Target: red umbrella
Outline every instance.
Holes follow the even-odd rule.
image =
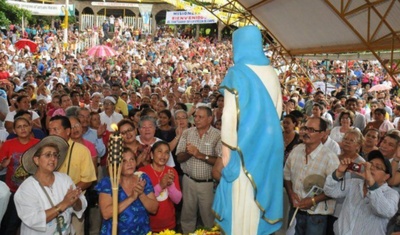
[[[113,49],[110,47],[103,45],[98,45],[100,46],[95,46],[91,48],[87,51],[87,53],[89,56],[100,57],[111,57],[117,55],[117,52]]]
[[[15,43],[15,47],[19,49],[23,49],[27,46],[29,47],[31,52],[36,52],[36,50],[38,46],[36,43],[28,39],[21,39]]]

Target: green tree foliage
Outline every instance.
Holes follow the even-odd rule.
[[[0,0],[0,26],[8,26],[9,24],[16,23],[20,24],[21,22],[22,16],[23,16],[28,19],[32,18],[30,12],[24,9],[21,9],[15,6],[9,4],[4,0]]]

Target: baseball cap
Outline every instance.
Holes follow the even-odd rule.
[[[390,175],[391,178],[392,176],[392,167],[390,161],[384,157],[382,153],[378,150],[372,150],[368,155],[368,162],[369,162],[374,159],[381,159],[385,166],[385,172]]]

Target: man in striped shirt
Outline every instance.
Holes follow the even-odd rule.
[[[368,162],[361,163],[364,169],[359,172],[351,171],[361,177],[360,178],[344,179],[343,177],[349,166],[352,162],[351,159],[346,158],[342,160],[337,170],[330,175],[325,182],[324,191],[327,195],[336,198],[345,198],[343,206],[337,221],[334,225],[334,230],[335,234],[386,234],[386,230],[389,219],[393,217],[398,209],[399,195],[394,189],[390,188],[386,182],[392,175],[392,168],[389,160],[385,158],[379,150],[374,150],[369,153],[368,158]]]

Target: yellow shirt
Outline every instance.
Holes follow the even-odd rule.
[[[84,182],[86,183],[94,181],[97,179],[94,167],[89,149],[85,146],[79,143],[75,142],[71,140],[68,140],[69,148],[66,158],[64,162],[58,171],[64,173],[68,174],[72,179],[72,181],[76,184],[80,182]],[[72,147],[72,155],[70,153]],[[69,171],[67,173],[69,164]],[[71,161],[69,159],[71,155]]]
[[[117,105],[116,103],[115,110],[116,112],[120,112],[124,117],[127,117],[128,115],[128,107],[125,101],[120,98],[118,98]]]

